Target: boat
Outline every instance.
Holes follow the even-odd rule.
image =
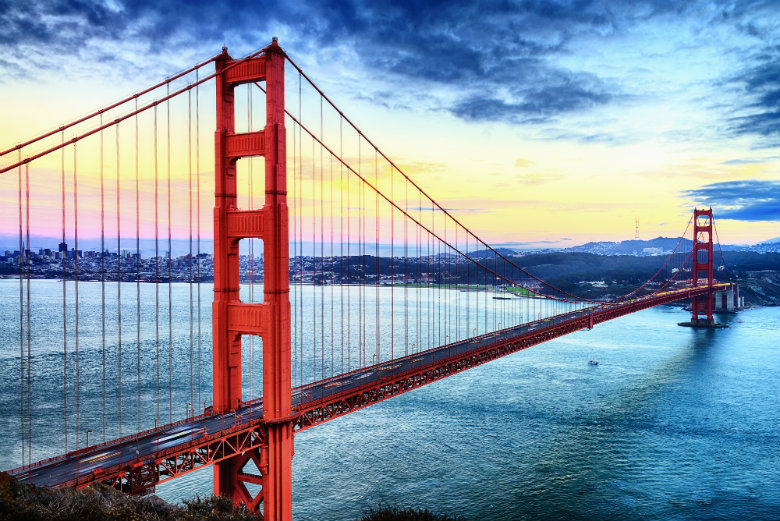
[[[592,359],[590,360],[589,360],[588,364],[593,366],[597,366],[598,365],[598,361]]]

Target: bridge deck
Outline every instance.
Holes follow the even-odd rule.
[[[290,418],[296,431],[302,430],[472,367],[526,348],[639,310],[688,298],[711,291],[707,286],[675,290],[614,304],[602,304],[490,333],[360,369],[293,389],[292,400],[294,415]],[[235,411],[219,415],[205,414],[8,471],[11,475],[25,482],[49,486],[77,485],[84,486],[96,481],[110,482],[128,492],[141,493],[151,490],[155,484],[263,445],[265,432],[262,416],[262,398],[244,404]],[[727,289],[729,284],[713,285],[712,290]]]

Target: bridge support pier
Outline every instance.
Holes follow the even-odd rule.
[[[257,511],[261,508],[267,521],[289,521],[291,517],[291,464],[292,452],[290,308],[289,295],[289,220],[286,199],[286,145],[284,101],[284,53],[275,41],[257,58],[235,61],[225,51],[216,59],[217,79],[217,128],[215,136],[214,282],[213,325],[213,407],[217,414],[237,409],[242,400],[241,369],[241,336],[246,334],[262,336],[263,376],[263,421],[267,430],[264,446],[216,463],[214,477],[214,492]],[[260,304],[243,303],[240,299],[239,240],[247,238],[262,238],[264,251],[264,302]],[[238,85],[262,81],[266,81],[266,125],[261,132],[235,133],[234,88]],[[265,160],[265,198],[262,210],[239,210],[237,206],[236,162],[239,158],[262,155]],[[261,486],[262,490],[253,495],[247,485]],[[253,465],[258,472],[249,471]]]
[[[713,232],[712,209],[706,210],[694,209],[694,214],[692,278],[692,287],[696,288],[699,284],[699,277],[703,274],[706,278],[706,285],[711,288],[714,280],[713,257]],[[729,327],[724,324],[716,323],[713,316],[713,294],[711,290],[705,294],[693,297],[691,304],[692,316],[690,321],[677,323],[681,326],[701,328],[718,328]]]

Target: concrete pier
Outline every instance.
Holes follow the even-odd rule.
[[[726,328],[730,326],[720,323],[715,322],[714,319],[701,318],[685,322],[679,322],[678,325],[683,327],[704,328],[716,329],[719,328]]]

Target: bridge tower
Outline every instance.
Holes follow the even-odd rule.
[[[712,209],[706,210],[694,209],[693,254],[692,287],[698,287],[700,275],[706,276],[706,284],[711,287],[713,283],[714,274],[713,265],[713,230]],[[690,325],[695,326],[711,327],[714,323],[713,314],[713,296],[711,291],[704,295],[697,296],[692,299],[692,315]]]
[[[291,464],[293,445],[291,414],[291,364],[289,283],[288,210],[286,199],[286,145],[284,101],[284,53],[275,39],[259,57],[238,61],[232,59],[225,48],[217,59],[215,159],[213,349],[213,412],[222,413],[236,409],[241,402],[241,335],[259,335],[262,339],[263,373],[263,420],[266,427],[264,444],[259,448],[217,463],[214,473],[214,492],[257,511],[262,501],[265,520],[291,520]],[[262,239],[264,247],[264,302],[260,304],[241,303],[239,291],[239,240],[247,238]],[[238,85],[264,80],[266,84],[266,125],[262,131],[235,134],[234,88]],[[259,210],[239,210],[237,204],[236,161],[251,156],[263,156],[265,160],[265,205]],[[263,489],[252,498],[246,483],[261,485]],[[260,475],[243,468],[251,461],[258,468]]]

